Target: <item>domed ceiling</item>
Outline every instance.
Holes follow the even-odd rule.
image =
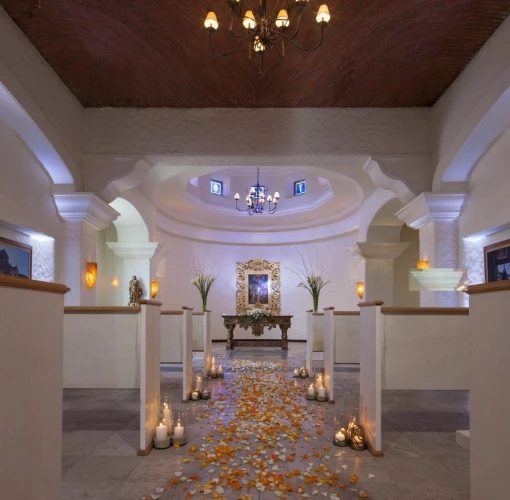
[[[329,172],[316,168],[260,167],[260,184],[267,188],[268,194],[273,195],[277,190],[280,194],[280,200],[275,214],[255,214],[251,216],[245,211],[246,205],[245,198],[250,187],[256,184],[257,169],[252,167],[231,167],[197,177],[184,173],[174,176],[159,184],[155,189],[153,200],[159,212],[171,220],[184,224],[230,231],[285,231],[315,227],[339,221],[357,212],[362,201],[369,193],[370,187],[366,185],[362,186],[350,177],[338,172]],[[294,182],[306,180],[306,193],[298,195],[294,194]],[[211,193],[211,180],[223,183],[223,193],[220,195]],[[238,206],[243,211],[237,210],[234,198],[235,193],[241,194]]]

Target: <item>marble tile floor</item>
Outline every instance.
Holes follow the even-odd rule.
[[[349,449],[331,447],[332,459],[326,464],[333,470],[348,465],[344,478],[356,473],[360,479],[359,487],[366,490],[373,500],[469,500],[469,452],[455,444],[455,430],[469,427],[469,395],[463,391],[384,391],[383,396],[383,438],[384,458],[374,458],[368,451],[356,452]],[[182,458],[188,455],[187,446],[180,449],[154,450],[146,457],[136,457],[139,437],[138,390],[65,390],[64,398],[63,462],[62,466],[63,482],[62,500],[140,500],[166,484],[183,465]],[[168,366],[163,366],[161,374],[162,393],[170,394],[177,408],[187,409],[189,426],[189,445],[203,443],[202,438],[211,430],[207,425],[203,428],[194,420],[206,403],[179,403],[182,389],[181,373]],[[233,351],[226,351],[223,344],[214,344],[214,354],[220,362],[235,359],[270,360],[286,359],[292,367],[303,363],[305,345],[292,343],[288,352],[275,348],[238,348]],[[359,392],[359,369],[351,367],[335,367],[335,392],[342,395],[334,406],[340,410],[348,397],[356,397]],[[323,445],[330,445],[329,436],[332,432],[333,405],[326,405],[325,435],[318,437]],[[185,493],[175,489],[161,495],[160,500],[185,498]],[[260,492],[252,490],[253,500],[277,499],[273,492]],[[344,491],[337,490],[342,499],[360,498],[348,488]],[[186,475],[192,475],[199,466],[193,461],[182,471]],[[225,496],[238,499],[243,493],[236,495],[227,487]],[[287,498],[298,499],[302,496],[292,492]],[[339,458],[333,455],[343,449],[345,454]],[[325,498],[319,494],[309,498]],[[369,480],[368,473],[375,476]],[[308,451],[300,448],[299,453]],[[194,498],[203,497],[197,493]]]

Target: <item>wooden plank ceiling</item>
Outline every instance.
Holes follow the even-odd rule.
[[[285,59],[281,59],[272,48],[265,61],[265,72],[259,76],[257,63],[247,59],[248,48],[243,47],[229,57],[219,58],[210,51],[203,20],[208,10],[215,9],[221,27],[213,38],[219,49],[227,50],[235,42],[227,33],[230,15],[224,0],[4,0],[2,6],[81,103],[88,107],[401,107],[433,105],[497,28],[510,13],[510,0],[329,0],[331,19],[322,47],[310,55],[287,45]],[[303,45],[313,45],[319,34],[315,19],[320,0],[310,0],[299,39]],[[244,0],[244,6],[255,8],[259,0]],[[275,9],[277,0],[268,0],[268,9]]]

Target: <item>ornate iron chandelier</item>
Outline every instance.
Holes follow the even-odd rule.
[[[259,168],[257,168],[257,184],[246,190],[247,194],[246,198],[247,208],[243,209],[239,208],[238,203],[240,197],[239,192],[235,194],[234,198],[236,201],[236,208],[240,211],[246,212],[250,215],[266,213],[271,214],[275,213],[280,196],[278,192],[274,192],[274,196],[267,195],[267,188],[259,183]]]
[[[328,24],[330,17],[329,9],[326,4],[321,4],[315,18],[321,31],[319,42],[313,48],[305,48],[294,42],[299,32],[302,13],[308,5],[309,0],[282,0],[282,4],[277,0],[274,13],[267,13],[267,0],[259,0],[259,4],[255,15],[252,10],[246,10],[243,15],[243,0],[226,0],[231,10],[231,18],[228,32],[234,37],[241,40],[229,51],[218,55],[225,56],[236,51],[244,42],[248,41],[248,56],[251,60],[254,54],[260,56],[260,69],[258,73],[262,73],[265,50],[273,46],[281,57],[285,57],[285,45],[286,41],[302,51],[312,52],[321,46],[324,34],[324,29]],[[212,36],[219,26],[215,12],[209,12],[204,23],[209,32],[210,46],[212,51],[215,52],[212,42]],[[234,17],[240,18],[243,27],[238,33],[234,29]],[[289,28],[295,21],[295,29],[293,33],[289,33]]]

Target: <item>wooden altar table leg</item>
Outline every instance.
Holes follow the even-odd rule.
[[[281,325],[280,327],[282,334],[282,349],[284,350],[288,350],[288,340],[287,336],[288,326],[285,326]]]
[[[228,349],[233,350],[234,346],[233,345],[233,333],[236,325],[229,325],[228,327],[227,325],[228,335],[226,349]]]

